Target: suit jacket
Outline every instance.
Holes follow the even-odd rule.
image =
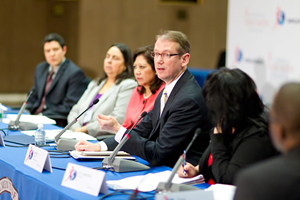
[[[99,125],[97,119],[98,114],[108,115],[112,116],[117,119],[118,122],[122,124],[125,118],[126,109],[133,89],[137,86],[137,82],[132,79],[124,79],[121,83],[117,85],[115,84],[106,92],[99,98],[99,102],[91,108],[92,110],[92,114],[91,121],[87,124],[88,134],[96,137],[97,136],[105,134],[109,134],[107,132],[100,130]],[[88,87],[76,105],[74,105],[68,116],[68,121],[69,123],[74,120],[77,116],[87,108],[104,84],[105,84],[106,80],[104,80],[97,86],[97,81],[93,80],[88,86]],[[71,128],[72,129],[83,126],[83,123],[85,115],[82,115],[79,119]]]
[[[235,199],[238,200],[242,199],[245,200],[270,200],[268,199],[277,200],[296,200],[300,199],[300,171],[299,173],[300,165],[300,146],[299,146],[289,151],[286,155],[278,156],[269,160],[244,170],[238,175],[236,182],[237,190],[236,189]]]
[[[160,115],[160,101],[163,90],[157,97],[154,106],[154,107],[136,127],[130,134],[130,138],[121,150],[140,157],[148,161],[152,166],[159,165],[164,165],[172,167],[186,148],[194,135],[196,128],[201,126],[202,132],[194,142],[187,154],[187,160],[192,163],[196,164],[207,146],[209,141],[209,131],[211,130],[212,126],[208,118],[208,110],[204,102],[201,89],[194,77],[187,69],[180,78],[173,89],[168,99],[161,116]],[[109,150],[112,150],[116,144],[113,138],[109,138],[103,141],[107,144]]]
[[[232,184],[237,172],[241,169],[250,165],[254,163],[268,158],[272,156],[276,155],[277,151],[274,148],[268,133],[268,128],[265,122],[261,117],[257,119],[253,119],[239,125],[236,129],[234,133],[231,137],[224,137],[224,134],[215,134],[211,133],[211,141],[209,147],[205,151],[199,162],[199,173],[203,175],[206,181],[212,178],[215,183]],[[211,153],[213,161],[211,165],[212,166],[208,166],[208,160]]]
[[[72,107],[79,99],[89,83],[89,79],[85,76],[82,70],[70,60],[66,59],[64,63],[60,67],[60,68],[54,78],[46,95],[45,104],[47,108],[42,111],[43,115],[55,119],[66,119],[68,114]],[[43,97],[45,85],[49,70],[49,65],[47,62],[43,62],[37,65],[34,78],[34,86],[31,88],[34,90],[27,102],[27,109],[33,114],[39,106]]]

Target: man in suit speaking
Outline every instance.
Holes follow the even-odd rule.
[[[38,64],[36,68],[34,79],[34,84],[31,90],[33,91],[27,103],[27,108],[31,114],[37,114],[41,113],[46,116],[55,120],[58,126],[65,126],[67,123],[67,116],[71,108],[79,99],[89,83],[82,70],[70,60],[65,58],[67,50],[64,40],[61,36],[55,33],[50,33],[44,39],[43,44],[44,54],[46,61]]]
[[[241,172],[237,178],[236,184],[237,188],[235,198],[237,200],[241,199],[246,200],[254,199],[257,200],[273,199],[271,200],[294,199],[300,199],[300,175],[299,171],[300,167],[300,83],[290,83],[283,85],[276,95],[271,109],[270,116],[271,117],[270,126],[273,143],[277,149],[283,153],[283,155],[274,158],[252,167]]]
[[[190,57],[190,43],[183,33],[176,31],[166,31],[157,36],[153,53],[154,60],[157,76],[166,83],[165,89],[157,96],[154,107],[134,129],[130,134],[130,138],[122,149],[131,154],[136,155],[148,161],[152,166],[159,165],[164,165],[173,167],[177,160],[189,143],[193,137],[197,127],[201,127],[202,131],[195,141],[187,154],[187,160],[195,164],[201,156],[208,144],[209,140],[209,132],[212,127],[207,115],[208,111],[203,99],[201,89],[194,77],[187,68]],[[101,129],[116,133],[115,137],[106,139],[96,144],[92,144],[86,141],[81,141],[77,143],[75,147],[77,151],[91,150],[95,151],[106,150],[112,150],[121,140],[127,130],[116,122],[109,116],[98,115],[99,124]]]

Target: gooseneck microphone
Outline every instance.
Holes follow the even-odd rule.
[[[109,157],[104,159],[102,162],[102,168],[105,170],[109,170],[119,172],[126,172],[135,171],[148,170],[150,167],[137,162],[123,159],[117,158],[116,157],[117,153],[130,138],[129,133],[130,135],[130,133],[139,121],[147,115],[147,113],[145,110],[141,115],[140,117],[131,128],[124,136],[120,142],[116,147],[113,152]]]
[[[30,97],[32,94],[34,90],[33,88],[29,93],[26,99],[23,103],[20,110],[19,111],[17,117],[15,121],[10,121],[8,126],[8,130],[30,130],[37,129],[37,124],[28,122],[20,122],[20,118],[25,109],[27,105],[27,102]]]
[[[72,125],[76,123],[78,120],[86,111],[99,102],[99,99],[95,99],[91,105],[85,110],[80,114],[70,123],[55,136],[55,142],[57,145],[57,150],[65,151],[74,150],[74,146],[77,142],[77,140],[71,139],[62,139],[60,138],[65,131],[69,129]]]
[[[200,189],[189,185],[181,184],[176,184],[172,183],[172,181],[179,168],[183,163],[184,159],[185,159],[183,155],[181,155],[173,168],[172,172],[169,177],[167,181],[168,182],[160,182],[158,186],[157,185],[156,193],[163,192],[174,192],[192,190],[198,190]],[[201,128],[197,128],[193,137],[193,138],[189,144],[185,151],[187,153],[194,141],[201,132]]]

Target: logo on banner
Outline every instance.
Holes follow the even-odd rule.
[[[18,200],[19,198],[18,193],[16,189],[13,185],[12,181],[7,177],[4,177],[0,179],[0,195],[4,193],[5,192],[9,193],[11,195],[11,199],[14,200]]]
[[[27,157],[26,160],[27,162],[28,159],[31,160],[33,156],[34,151],[33,151],[32,147],[31,147]]]
[[[237,62],[241,62],[242,60],[243,54],[241,50],[237,47],[235,49],[235,61]]]
[[[283,25],[285,18],[285,14],[278,6],[276,14],[277,20],[277,24],[282,25]]]
[[[73,165],[69,173],[69,174],[65,180],[64,182],[67,182],[68,180],[72,181],[76,178],[77,172],[74,168],[74,167]]]

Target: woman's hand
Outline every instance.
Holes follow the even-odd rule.
[[[191,164],[187,162],[185,166],[184,165],[184,169],[182,165],[181,165],[178,170],[177,173],[179,176],[180,177],[185,178],[189,178],[197,176],[199,173],[199,165],[195,166],[194,166]],[[185,169],[185,174],[184,172]]]
[[[97,143],[92,143],[85,140],[80,140],[75,146],[76,151],[101,151],[101,148],[99,144]]]
[[[97,118],[99,125],[100,129],[106,131],[116,134],[121,127],[121,126],[115,118],[110,116],[107,116],[99,114],[97,117]]]

